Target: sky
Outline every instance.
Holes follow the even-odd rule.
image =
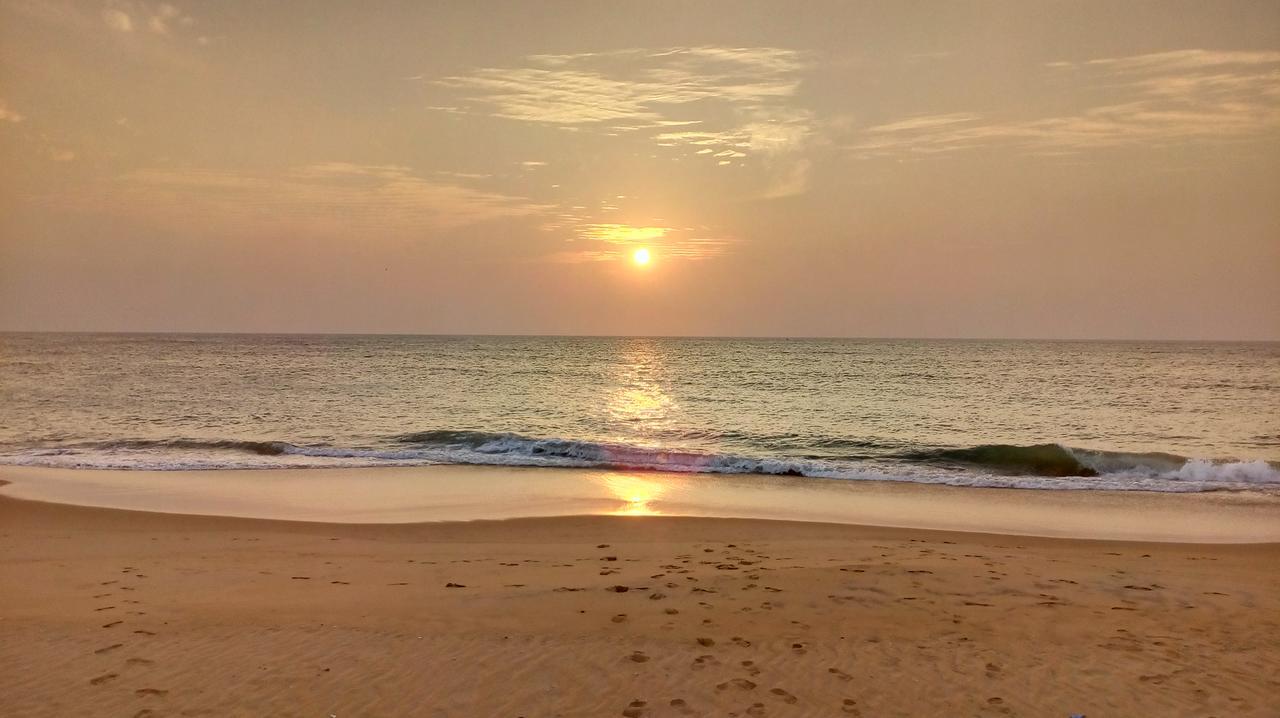
[[[192,2],[0,0],[0,330],[1205,339],[1280,339],[1280,4],[1272,2],[371,2]],[[648,265],[632,261],[639,248],[650,250]]]

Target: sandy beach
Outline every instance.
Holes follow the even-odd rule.
[[[21,716],[352,716],[385,715],[464,716],[1018,716],[1271,716],[1280,702],[1280,545],[1093,541],[764,520],[644,516],[593,516],[411,524],[346,524],[181,515],[62,505],[0,497],[0,655],[5,711]]]

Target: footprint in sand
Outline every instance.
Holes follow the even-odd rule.
[[[702,655],[695,658],[691,666],[695,670],[699,670],[706,667],[708,665],[718,665],[719,663],[718,659],[711,655]]]
[[[148,659],[135,657],[127,660],[125,664],[136,666],[147,666],[154,665],[155,661]]]
[[[639,718],[648,715],[647,702],[642,700],[633,700],[626,709],[622,710],[622,715],[626,718]]]
[[[148,636],[153,636],[157,635],[156,633],[151,631],[145,630],[136,630],[132,633]]]
[[[635,651],[628,657],[631,661],[639,663],[643,663],[649,661],[650,657],[645,654],[641,651]]]
[[[755,682],[742,678],[736,678],[716,685],[716,690],[726,690],[733,688],[744,690],[754,690],[757,686]]]
[[[995,678],[1000,674],[1001,670],[999,665],[992,663],[987,663],[985,667],[986,675],[989,678]]]
[[[731,642],[740,647],[749,647],[752,645],[751,642],[744,639],[738,636],[734,636],[731,640]]]
[[[748,660],[740,661],[740,665],[749,673],[747,674],[753,677],[758,675],[761,671],[759,668],[755,666],[754,661]]]
[[[611,620],[614,623],[621,623],[627,621],[627,614],[617,614],[612,617]]]
[[[672,608],[664,609],[664,613],[668,615],[676,615],[679,613],[678,609]]]
[[[798,655],[804,655],[808,651],[803,643],[793,643],[791,647],[793,654]]]
[[[843,681],[848,681],[852,680],[852,676],[841,670],[834,667],[832,667],[827,670],[830,674],[834,675]]]
[[[859,708],[857,708],[855,700],[846,698],[842,702],[842,712],[856,716],[861,716],[861,712]]]
[[[121,643],[116,643],[94,651],[95,654],[104,654],[120,648],[124,645]]]
[[[677,710],[682,714],[686,715],[690,715],[695,712],[688,704],[685,700],[678,698],[670,700],[669,705]]]
[[[92,685],[100,685],[118,677],[118,674],[114,673],[109,673],[90,679],[89,683]]]
[[[781,688],[774,688],[769,691],[770,693],[777,697],[785,703],[790,704],[794,704],[799,700],[796,696]]]
[[[715,645],[714,639],[707,637],[700,637],[695,640],[700,645],[706,647],[710,647]]]
[[[134,691],[136,696],[143,697],[152,696],[161,697],[167,695],[169,690],[150,688],[142,688]]]
[[[102,625],[102,628],[111,628],[122,623],[124,621],[119,620],[113,621],[109,623]]]
[[[745,714],[754,718],[756,718],[767,715],[766,709],[763,703],[758,702],[753,704],[745,710]]]

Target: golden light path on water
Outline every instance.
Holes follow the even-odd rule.
[[[607,402],[610,417],[621,425],[626,426],[629,436],[619,438],[626,440],[643,440],[647,430],[662,428],[670,423],[672,412],[678,408],[674,400],[661,389],[661,384],[666,378],[666,370],[661,352],[648,340],[634,340],[628,342],[619,355],[614,378],[616,385]]]
[[[607,401],[608,413],[619,429],[618,443],[645,446],[661,445],[661,439],[654,435],[670,425],[680,406],[660,388],[666,371],[662,355],[650,341],[636,340],[627,343],[620,356],[614,380],[616,384]],[[662,474],[645,476],[632,472],[611,471],[592,477],[610,494],[623,503],[612,514],[635,516],[658,515],[662,512],[652,504],[671,491],[673,476]]]

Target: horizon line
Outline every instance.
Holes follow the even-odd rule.
[[[1103,342],[1158,343],[1240,343],[1271,344],[1280,343],[1280,337],[1271,339],[1209,338],[1026,337],[1010,336],[904,336],[840,335],[760,335],[636,334],[587,334],[520,332],[496,333],[474,332],[395,332],[323,331],[219,331],[197,330],[42,330],[0,329],[0,334],[99,335],[144,336],[171,335],[200,336],[397,337],[480,338],[550,338],[573,339],[708,339],[731,340],[860,341],[923,341],[1062,342],[1099,343]]]

